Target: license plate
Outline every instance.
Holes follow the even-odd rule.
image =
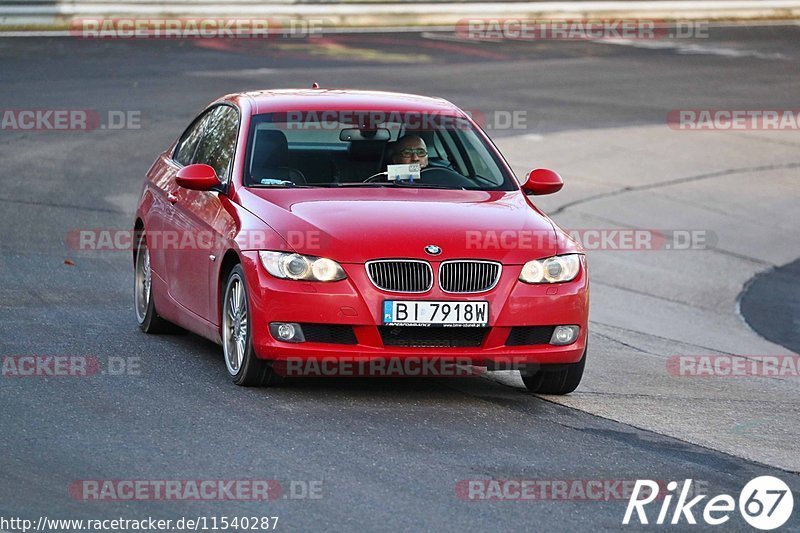
[[[486,326],[488,322],[489,309],[488,302],[482,301],[459,302],[445,301],[431,301],[385,300],[383,307],[383,325],[415,325],[438,326]]]

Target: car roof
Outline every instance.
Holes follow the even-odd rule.
[[[440,98],[393,92],[341,89],[330,89],[313,88],[309,89],[288,89],[255,91],[229,95],[226,99],[248,98],[252,103],[252,114],[279,112],[313,110],[362,110],[431,113],[458,116],[465,116],[464,112],[448,101]]]

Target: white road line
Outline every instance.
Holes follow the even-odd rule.
[[[268,68],[258,68],[254,69],[224,70],[194,71],[186,72],[185,75],[193,77],[217,77],[221,76],[236,77],[242,77],[261,76],[278,72],[278,69]]]
[[[765,53],[752,50],[713,46],[705,45],[696,43],[680,42],[669,40],[652,41],[624,39],[599,39],[591,41],[595,43],[628,46],[636,48],[659,50],[672,50],[679,54],[686,55],[713,55],[725,57],[751,57],[770,60],[785,60],[790,58],[780,53]]]

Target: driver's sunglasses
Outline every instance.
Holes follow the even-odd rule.
[[[412,155],[416,155],[419,157],[424,157],[428,154],[425,148],[405,148],[398,152],[400,156],[407,157],[411,157]]]

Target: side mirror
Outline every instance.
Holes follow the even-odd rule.
[[[525,183],[521,187],[526,194],[541,195],[545,195],[558,192],[563,187],[564,183],[560,175],[554,171],[542,168],[538,168],[530,171],[527,175]]]
[[[205,164],[193,164],[184,167],[177,172],[176,177],[176,183],[181,187],[192,190],[207,191],[214,189],[222,185],[213,167]]]

